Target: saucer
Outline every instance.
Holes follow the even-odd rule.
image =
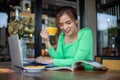
[[[44,68],[45,70],[45,66],[27,66],[23,68],[28,72],[41,72]]]

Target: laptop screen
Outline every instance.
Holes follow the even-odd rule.
[[[18,35],[16,34],[17,35],[13,35],[9,37],[8,38],[9,44],[10,54],[12,62],[12,64],[19,67],[23,67],[23,61],[22,63],[23,59],[22,55],[23,56],[22,54],[22,50],[20,45],[20,41]]]

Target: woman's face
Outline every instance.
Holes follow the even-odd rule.
[[[59,18],[59,22],[58,25],[59,27],[65,34],[66,35],[70,36],[74,34],[74,33],[77,29],[76,23],[77,25],[77,20],[73,19],[70,17],[68,16],[70,15],[64,14]]]

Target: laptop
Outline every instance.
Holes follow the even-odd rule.
[[[16,35],[12,35],[9,37],[8,38],[9,44],[10,54],[13,66],[14,65],[22,68],[25,66],[23,65],[28,63],[27,62],[25,63],[24,61],[23,54],[22,47],[20,43],[21,43],[17,34]]]
[[[52,65],[51,64],[37,63],[36,63],[34,59],[27,59],[25,55],[24,56],[25,52],[23,50],[23,46],[21,46],[21,43],[17,34],[13,35],[10,35],[12,36],[8,37],[9,44],[10,54],[12,62],[12,65],[22,68],[26,67],[24,66],[34,65],[38,66],[39,65],[47,67],[52,67]]]

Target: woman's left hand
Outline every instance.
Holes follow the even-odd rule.
[[[36,58],[36,60],[37,63],[42,63],[49,64],[53,63],[53,59],[49,57],[40,57],[42,56]]]

